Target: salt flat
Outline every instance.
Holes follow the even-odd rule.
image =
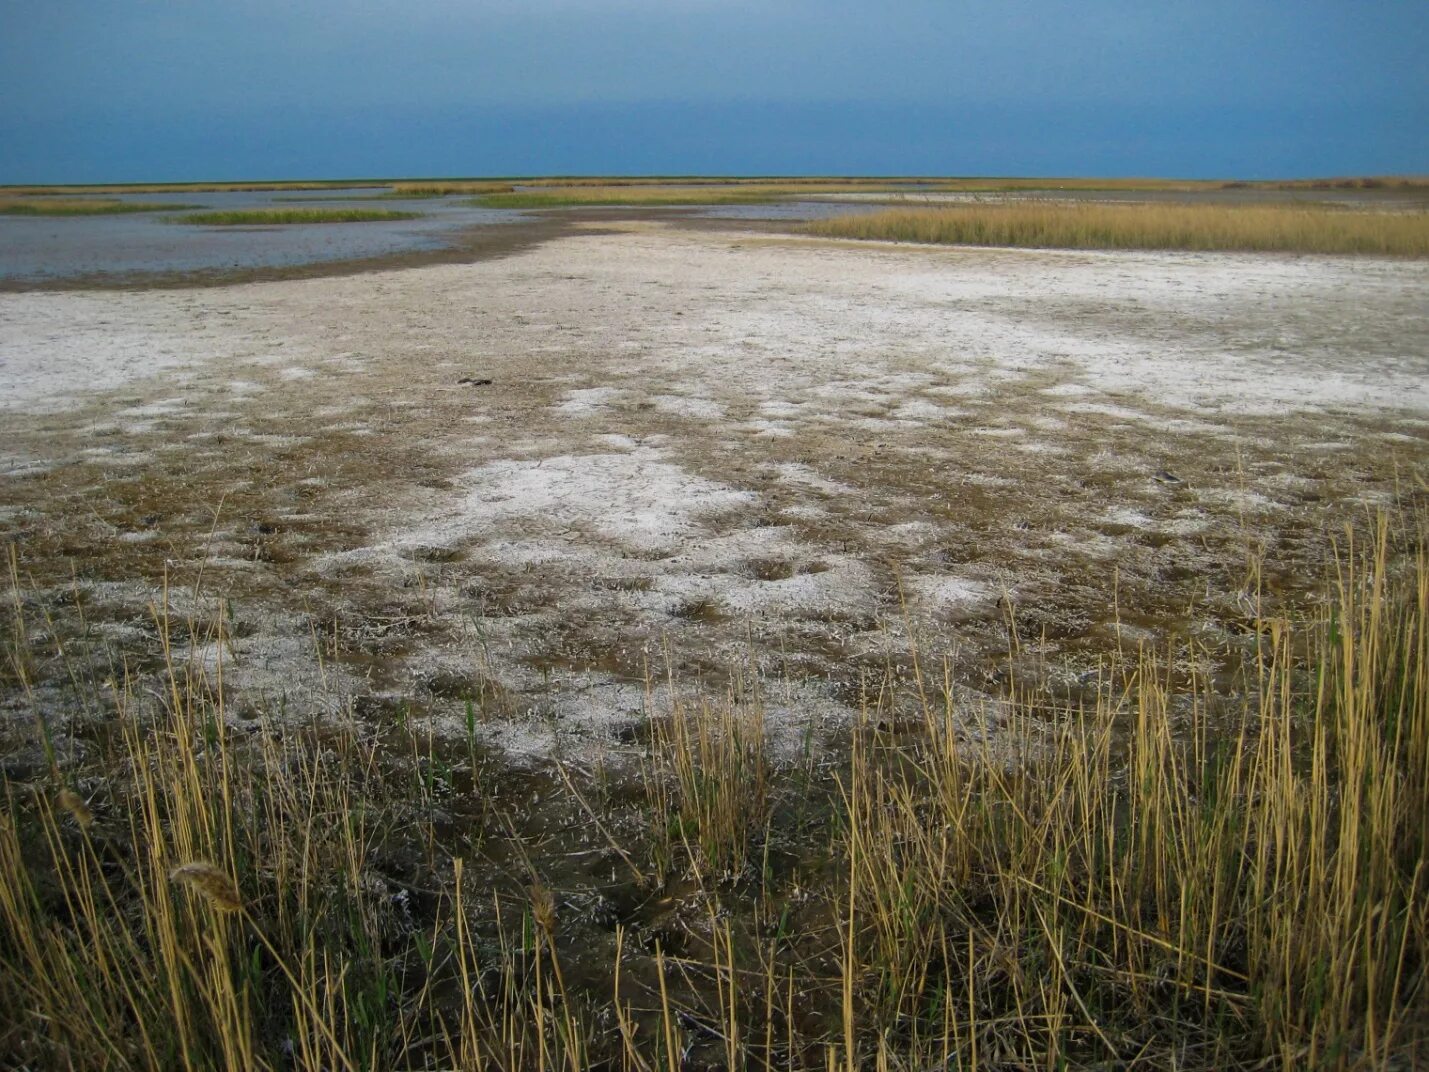
[[[1429,454],[1429,266],[1422,262],[1297,256],[929,249],[623,222],[488,261],[206,289],[0,294],[0,523],[41,603],[84,606],[94,665],[146,658],[156,630],[145,609],[168,578],[170,597],[199,617],[229,616],[228,640],[180,639],[204,673],[226,657],[225,685],[255,703],[320,695],[374,717],[409,702],[439,730],[459,726],[472,699],[492,745],[531,759],[559,750],[618,756],[641,709],[670,687],[724,689],[742,667],[765,683],[768,721],[789,737],[849,718],[867,681],[902,665],[912,645],[948,654],[950,676],[972,695],[1011,666],[1045,680],[1091,689],[1129,641],[1189,633],[1231,646],[1247,600],[1299,599],[1311,586],[1329,535],[1349,516],[1420,494]],[[58,663],[36,693],[62,707]]]

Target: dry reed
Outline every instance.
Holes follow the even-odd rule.
[[[1400,1069],[1426,1059],[1429,865],[1429,564],[1422,533],[1381,527],[1343,544],[1328,601],[1300,617],[1254,622],[1239,689],[1225,694],[1173,667],[1172,650],[1145,649],[1133,674],[1085,706],[1012,685],[1003,704],[971,709],[957,702],[949,668],[920,661],[911,697],[875,690],[840,759],[776,758],[766,744],[757,689],[743,682],[737,698],[654,713],[639,784],[540,780],[535,794],[479,779],[479,754],[446,749],[410,720],[374,735],[356,725],[236,720],[211,674],[171,648],[168,636],[222,639],[222,623],[158,621],[168,685],[152,702],[120,675],[102,748],[84,762],[51,742],[33,777],[0,780],[0,1050],[25,1067],[244,1068],[957,1068]],[[598,887],[629,892],[629,905],[584,919],[585,889],[562,889],[554,870],[594,852]],[[31,637],[18,613],[6,643],[8,680],[28,680]],[[67,784],[97,784],[105,805],[81,825],[59,822],[78,810]],[[628,887],[617,876],[622,855],[642,863]],[[555,812],[525,828],[535,801]]]
[[[1140,205],[1012,203],[905,209],[816,221],[808,225],[808,232],[824,237],[885,240],[921,243],[1081,249],[1159,249],[1204,251],[1272,251],[1429,257],[1429,212],[1377,212],[1344,210],[1321,206]]]

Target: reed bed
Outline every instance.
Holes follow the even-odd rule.
[[[933,181],[930,189],[952,192],[1081,191],[1087,192],[1110,191],[1137,191],[1200,192],[1222,189],[1226,184],[1221,180],[1195,180],[1147,177],[964,177]]]
[[[886,185],[843,182],[732,182],[697,184],[645,184],[633,183],[598,185],[543,185],[539,188],[486,196],[476,203],[488,207],[527,208],[642,205],[647,206],[682,206],[767,203],[784,198],[825,194],[867,192],[893,188]]]
[[[1367,212],[1318,207],[1274,206],[1055,204],[1015,203],[907,209],[813,221],[807,232],[826,237],[901,241],[917,243],[1076,249],[1160,249],[1206,251],[1272,251],[1429,257],[1429,212]]]
[[[746,188],[679,189],[647,186],[597,187],[564,187],[486,195],[471,202],[476,206],[490,208],[524,209],[627,206],[667,207],[760,203],[774,200],[777,194],[751,191]]]
[[[170,218],[171,222],[207,226],[251,226],[349,223],[394,221],[421,218],[421,213],[384,209],[349,208],[265,208],[249,210],[231,210],[194,213]]]
[[[1270,189],[1299,190],[1377,190],[1420,191],[1429,190],[1429,176],[1359,176],[1278,180],[1266,180],[1252,183],[1244,182],[1228,182],[1223,185],[1229,188],[1237,188],[1249,186]]]
[[[1193,193],[1232,189],[1287,190],[1429,190],[1429,178],[1406,176],[1376,176],[1275,180],[1185,179],[1154,177],[1010,177],[970,177],[930,180],[933,189],[949,191],[985,192],[1044,191],[1155,191]]]
[[[1429,865],[1429,565],[1421,528],[1398,533],[1382,522],[1369,540],[1347,538],[1326,600],[1296,618],[1249,621],[1239,687],[1217,694],[1168,648],[1149,651],[1086,704],[1010,686],[1005,699],[971,711],[955,702],[948,667],[921,660],[911,686],[870,681],[863,715],[838,752],[770,747],[756,680],[738,680],[725,701],[652,712],[635,776],[565,766],[522,776],[484,758],[475,740],[485,712],[467,701],[468,741],[441,742],[404,707],[383,725],[234,711],[225,704],[222,666],[183,658],[186,644],[223,651],[224,620],[179,623],[154,606],[166,685],[154,696],[116,673],[103,733],[79,743],[36,723],[29,743],[42,759],[31,776],[0,779],[0,1049],[23,1067],[111,1068],[874,1069],[958,1068],[1400,1069],[1429,1059]],[[17,568],[4,680],[23,691],[52,632],[28,621]]]
[[[510,183],[487,181],[445,181],[441,182],[402,182],[394,183],[391,189],[378,196],[395,199],[416,198],[432,198],[459,195],[471,196],[509,193],[514,189]]]
[[[54,216],[58,217],[137,213],[186,210],[195,206],[178,203],[159,203],[127,202],[110,199],[67,198],[6,197],[0,199],[0,215],[31,216]]]
[[[692,186],[707,187],[775,186],[783,188],[800,188],[812,186],[848,188],[883,187],[891,185],[935,183],[943,180],[908,177],[846,176],[702,176],[582,177],[578,176],[534,178],[518,180],[524,186],[573,188],[590,187]]]

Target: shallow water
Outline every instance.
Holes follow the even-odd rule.
[[[332,224],[211,227],[176,222],[184,211],[66,217],[0,216],[0,282],[32,283],[172,278],[175,274],[229,272],[346,262],[454,247],[469,228],[504,225],[531,218],[519,210],[480,208],[464,197],[397,199],[382,197],[379,188],[361,187],[349,189],[246,191],[112,195],[131,203],[184,204],[199,210],[279,208],[305,204],[393,209],[420,213],[419,219]],[[1328,202],[1350,207],[1400,210],[1424,207],[1429,198],[1423,191],[1383,190],[1287,191],[1240,189],[1188,193],[1169,191],[1025,191],[986,193],[933,192],[913,183],[899,191],[816,195],[761,204],[670,206],[620,206],[625,213],[676,213],[705,218],[793,223],[884,210],[894,204],[950,204],[993,201],[1069,200],[1095,202],[1267,203]]]
[[[281,190],[117,195],[118,200],[139,203],[181,203],[206,210],[292,207],[306,201],[328,206],[353,205],[423,213],[421,218],[395,221],[240,227],[211,227],[172,222],[184,213],[166,212],[66,217],[0,217],[0,280],[55,280],[94,276],[242,270],[352,260],[439,248],[450,244],[458,232],[474,226],[507,224],[523,217],[519,212],[474,207],[463,199],[374,200],[370,190],[355,191],[349,198],[334,190],[299,192]]]

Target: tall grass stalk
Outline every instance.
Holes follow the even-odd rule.
[[[702,702],[692,707],[676,700],[668,713],[650,720],[650,759],[642,774],[663,872],[681,855],[687,856],[696,867],[708,870],[711,878],[739,874],[750,862],[751,839],[763,826],[768,814],[771,768],[761,702],[757,699],[748,704]],[[677,694],[672,680],[670,694]]]

